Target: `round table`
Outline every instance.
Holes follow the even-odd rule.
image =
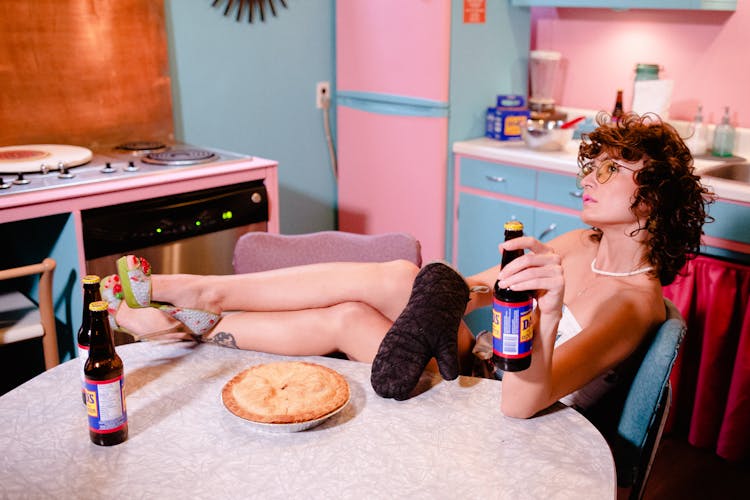
[[[416,397],[401,402],[381,398],[370,388],[370,364],[325,357],[291,358],[188,342],[162,341],[130,344],[116,347],[125,365],[129,439],[116,447],[98,447],[89,441],[85,409],[80,396],[79,361],[75,359],[59,365],[0,397],[0,450],[0,498],[151,498],[164,497],[215,498],[502,498],[563,498],[590,499],[615,498],[615,465],[606,441],[581,414],[560,404],[529,420],[505,418],[500,411],[501,385],[498,381],[466,377],[447,382],[432,373],[422,376]],[[278,434],[259,431],[252,424],[230,413],[221,402],[221,387],[238,372],[251,365],[287,359],[302,359],[331,367],[343,375],[350,385],[351,399],[346,408],[319,426],[303,432]]]

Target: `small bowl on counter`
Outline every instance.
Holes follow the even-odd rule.
[[[572,139],[576,128],[571,126],[564,128],[562,127],[567,123],[562,120],[529,119],[522,131],[522,137],[527,147],[533,150],[540,151],[559,151],[564,149]]]

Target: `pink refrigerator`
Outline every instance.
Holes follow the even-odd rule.
[[[336,2],[336,80],[337,144],[339,179],[338,194],[339,228],[344,231],[367,234],[396,231],[411,233],[421,242],[424,261],[444,258],[447,168],[450,61],[451,0],[341,0]]]

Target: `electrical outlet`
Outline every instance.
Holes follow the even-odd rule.
[[[324,99],[330,99],[330,83],[326,81],[318,82],[316,86],[316,108],[324,108]]]

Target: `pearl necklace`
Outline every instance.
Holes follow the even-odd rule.
[[[648,272],[653,270],[653,266],[648,266],[637,269],[633,271],[627,272],[614,272],[604,271],[599,269],[595,267],[596,261],[595,257],[591,262],[591,271],[597,274],[613,277],[627,277],[636,275]]]

